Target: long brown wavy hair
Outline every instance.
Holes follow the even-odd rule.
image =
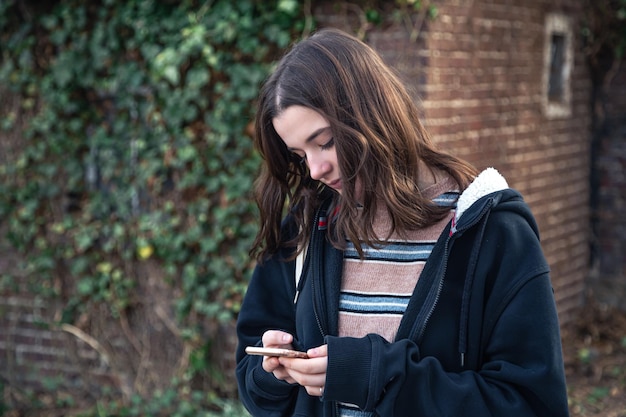
[[[340,207],[333,222],[329,222],[331,242],[340,249],[348,238],[362,255],[360,240],[372,246],[383,244],[382,239],[375,235],[373,226],[378,203],[384,204],[390,214],[393,230],[399,233],[420,228],[441,219],[450,209],[439,207],[423,196],[418,184],[420,177],[420,160],[428,169],[447,172],[458,184],[461,190],[466,188],[476,174],[476,170],[468,163],[436,149],[418,118],[418,108],[400,80],[373,49],[353,36],[335,29],[323,29],[295,45],[282,59],[261,90],[255,122],[255,145],[265,162],[256,184],[256,198],[260,213],[260,228],[250,254],[260,261],[277,251],[282,245],[303,246],[308,242],[314,212],[329,193],[333,195],[333,206]],[[305,164],[289,150],[274,129],[272,120],[287,108],[295,104],[315,110],[328,120],[334,140],[343,186],[341,195],[331,191],[320,182],[311,179]],[[292,213],[301,232],[287,243],[281,235],[281,222],[287,211]],[[355,197],[355,182],[359,178],[359,202]]]

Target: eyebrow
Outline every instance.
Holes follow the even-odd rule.
[[[330,126],[326,126],[316,130],[310,135],[309,135],[305,141],[305,143],[309,143],[316,139],[319,135],[330,129]],[[290,151],[297,150],[297,148],[293,148],[289,147],[288,150]]]

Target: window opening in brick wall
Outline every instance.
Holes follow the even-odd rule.
[[[566,117],[571,115],[571,88],[570,83],[573,58],[571,26],[566,16],[558,14],[549,14],[546,19],[544,54],[543,95],[543,102],[544,114],[550,118]]]
[[[551,50],[550,69],[548,85],[548,100],[551,102],[562,102],[564,97],[564,71],[563,71],[565,63],[565,38],[564,34],[555,34],[552,35],[551,44]]]

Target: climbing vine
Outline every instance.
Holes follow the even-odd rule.
[[[7,153],[0,160],[0,224],[12,246],[22,253],[24,261],[19,271],[1,271],[0,291],[26,291],[60,301],[61,310],[47,325],[67,328],[102,311],[124,324],[141,301],[137,294],[156,278],[171,288],[171,300],[182,338],[191,346],[186,375],[206,370],[203,322],[229,322],[237,312],[251,266],[247,253],[256,230],[256,213],[250,193],[259,163],[250,138],[250,124],[258,88],[278,54],[303,30],[302,10],[296,0],[256,1],[251,0],[177,1],[138,0],[85,2],[77,0],[45,2],[7,0],[0,3],[0,87],[4,97],[15,97],[16,106],[4,101],[0,131]]]
[[[227,318],[237,309],[236,294],[250,264],[244,255],[254,232],[254,214],[249,193],[258,166],[246,128],[251,119],[254,98],[276,50],[289,44],[298,10],[297,2],[218,1],[209,3],[140,1],[59,2],[48,12],[24,20],[19,28],[7,17],[18,8],[15,2],[3,2],[3,44],[10,46],[3,51],[0,82],[22,96],[21,109],[10,111],[2,129],[10,130],[20,111],[34,110],[34,116],[25,131],[16,162],[2,165],[1,217],[8,223],[11,243],[30,254],[28,276],[38,278],[31,284],[44,293],[60,294],[61,289],[53,280],[60,273],[77,279],[75,293],[84,309],[90,302],[107,301],[115,313],[129,305],[129,291],[135,284],[128,264],[158,258],[169,281],[179,283],[185,291],[176,304],[182,316],[195,309],[211,317]],[[17,30],[7,32],[9,24]]]
[[[0,141],[0,230],[23,261],[17,271],[0,271],[0,293],[25,291],[47,300],[55,300],[59,310],[42,325],[65,331],[95,349],[108,362],[115,362],[115,349],[85,325],[110,318],[126,337],[128,350],[142,363],[150,353],[149,335],[139,335],[138,311],[145,311],[154,287],[165,293],[176,323],[159,313],[159,318],[182,344],[180,364],[170,384],[148,393],[137,370],[111,365],[118,380],[128,381],[123,402],[98,403],[94,415],[198,415],[206,407],[236,414],[242,412],[220,399],[224,377],[211,361],[216,329],[236,317],[252,266],[247,254],[257,229],[256,213],[251,192],[260,162],[252,147],[251,124],[258,88],[278,57],[293,40],[315,29],[311,1],[283,0],[203,0],[55,1],[8,0],[0,2],[0,98]],[[363,38],[368,31],[390,20],[404,24],[413,41],[419,34],[425,19],[436,17],[437,9],[427,0],[341,2],[336,5],[356,12],[359,24],[354,33]],[[61,382],[47,382],[51,392],[59,392]],[[76,400],[64,397],[55,401],[71,406]]]

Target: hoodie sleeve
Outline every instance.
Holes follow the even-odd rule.
[[[451,370],[452,366],[443,364],[435,354],[424,356],[414,341],[405,339],[390,344],[378,335],[369,335],[363,338],[327,337],[329,362],[323,399],[350,403],[381,416],[406,416],[408,412],[416,416],[484,416],[495,415],[518,416],[568,416],[568,411],[558,319],[551,285],[544,258],[533,226],[521,215],[492,213],[484,236],[477,275],[495,275],[493,291],[486,305],[481,346],[481,364],[474,370]]]
[[[260,346],[263,333],[271,329],[280,329],[295,335],[293,299],[295,294],[293,277],[294,271],[294,262],[282,262],[277,256],[256,267],[247,290],[237,322],[238,347],[236,354],[236,370],[240,399],[252,415],[277,416],[287,415],[293,403],[295,386],[275,378],[273,374],[265,371],[262,367],[262,356],[246,355],[245,346]]]

